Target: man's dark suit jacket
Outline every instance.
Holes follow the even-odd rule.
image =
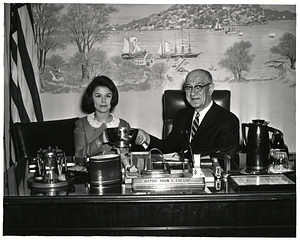
[[[212,106],[203,119],[191,143],[193,154],[210,155],[214,153],[228,154],[233,157],[236,150],[239,144],[239,119],[232,113],[213,102]],[[193,115],[194,113],[194,108],[188,107],[178,111],[174,118],[172,130],[166,139],[161,140],[153,136],[150,136],[151,140],[148,149],[156,148],[160,149],[163,153],[180,152],[188,149],[189,139]]]

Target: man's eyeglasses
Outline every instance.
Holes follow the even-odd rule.
[[[194,90],[196,93],[201,92],[203,88],[211,84],[212,83],[207,83],[209,84],[201,85],[194,85],[196,86],[186,85],[184,86],[184,90],[189,93],[194,89]]]

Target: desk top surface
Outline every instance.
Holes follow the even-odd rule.
[[[196,200],[204,201],[213,199],[215,201],[227,199],[240,199],[268,198],[274,198],[274,196],[282,198],[295,198],[296,194],[296,184],[280,185],[275,185],[270,188],[263,186],[252,186],[246,189],[236,187],[230,179],[223,179],[218,182],[220,189],[216,188],[216,181],[206,183],[203,191],[196,192],[186,191],[159,191],[148,193],[150,192],[134,192],[132,189],[131,184],[122,184],[120,187],[108,189],[91,188],[87,183],[87,174],[83,173],[77,174],[72,183],[62,187],[46,188],[35,188],[30,187],[29,180],[32,175],[28,173],[28,167],[26,163],[24,163],[24,167],[19,167],[25,175],[18,179],[15,166],[13,166],[5,172],[4,180],[4,199],[24,200],[24,198],[39,199],[55,199],[64,197],[64,199],[97,199],[108,199],[116,201],[133,199],[137,201],[142,200],[154,201],[177,200]],[[296,176],[294,172],[283,175],[288,177],[292,182],[296,183]],[[240,174],[240,172],[233,172],[231,176],[246,176]]]

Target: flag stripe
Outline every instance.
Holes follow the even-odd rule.
[[[15,143],[16,142],[13,124],[17,122],[26,122],[43,121],[43,116],[39,92],[40,86],[40,80],[37,55],[37,47],[34,38],[33,20],[30,4],[10,4],[10,15],[11,13],[10,26],[10,75],[9,82],[10,90],[10,120],[11,118],[10,127],[10,164],[18,161],[15,154],[17,150]]]
[[[12,101],[11,106],[11,112],[13,123],[18,120],[22,122],[39,121],[43,121],[42,111],[39,93],[39,75],[37,61],[37,49],[34,41],[33,22],[30,4],[12,4],[11,7],[12,12],[11,13],[12,18],[11,23],[11,81],[10,85],[11,89],[11,97]]]
[[[14,123],[19,121],[22,122],[30,122],[30,119],[28,115],[22,98],[21,91],[19,91],[18,87],[15,85],[13,81],[11,81],[11,86],[10,84],[11,92],[11,99],[12,97],[11,105],[11,113],[12,119]]]
[[[19,26],[21,26],[18,36],[18,41],[19,47],[20,57],[22,64],[21,70],[23,70],[24,74],[20,75],[25,77],[23,83],[27,82],[27,89],[29,88],[30,93],[31,97],[27,94],[25,95],[27,98],[25,102],[35,100],[27,104],[27,107],[31,108],[33,105],[34,109],[28,109],[28,113],[32,113],[32,117],[35,118],[34,114],[39,122],[43,119],[39,115],[41,112],[41,104],[39,98],[39,93],[37,87],[37,79],[36,79],[39,75],[35,73],[34,68],[38,71],[37,60],[37,49],[34,40],[33,28],[33,24],[32,19],[28,16],[32,14],[31,13],[31,7],[30,9],[27,4],[25,9],[24,7],[18,9],[19,14],[20,18]],[[25,51],[22,54],[21,51]],[[31,56],[34,59],[30,59]]]
[[[32,100],[30,100],[31,96],[26,83],[26,79],[24,82],[24,75],[22,69],[22,67],[18,67],[18,66],[22,66],[18,49],[18,47],[11,51],[15,52],[13,53],[14,57],[12,57],[11,66],[11,97],[17,107],[18,111],[19,112],[13,112],[12,110],[12,116],[20,115],[19,116],[21,122],[30,122],[30,117],[29,119],[28,113],[33,110],[31,109],[26,109],[26,105],[30,104],[30,101],[32,104]],[[36,121],[36,120],[35,116],[32,120]],[[14,46],[18,46],[15,43]],[[15,37],[14,35],[13,38]],[[25,99],[22,98],[24,97]]]
[[[37,47],[35,43],[33,25],[33,20],[29,17],[33,14],[25,14],[27,13],[22,7],[23,11],[19,10],[21,18],[20,19],[22,26],[23,31],[22,32],[25,36],[21,35],[19,36],[24,38],[24,40],[19,43],[21,44],[26,43],[26,48],[24,44],[24,49],[27,50],[27,49],[32,51],[28,53],[23,55],[23,63],[27,64],[29,68],[32,72],[30,72],[31,76],[33,77],[37,77],[39,76],[39,72],[38,65],[36,64],[29,64],[32,63],[37,62]],[[35,81],[30,81],[31,85],[29,83],[31,89],[35,90],[35,93],[38,93],[37,86],[39,87],[39,80],[38,82],[36,78]],[[31,9],[29,7],[28,11],[31,13]],[[26,22],[31,22],[31,24],[26,24]],[[23,49],[23,46],[20,46],[20,49]],[[26,67],[23,67],[23,69],[27,69],[27,65]],[[24,58],[28,58],[29,59],[24,59]],[[28,79],[30,78],[25,78]]]

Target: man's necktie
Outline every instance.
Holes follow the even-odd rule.
[[[191,136],[190,140],[191,142],[195,134],[196,133],[199,126],[199,118],[200,114],[201,113],[197,112],[193,122],[192,125],[191,132]]]

